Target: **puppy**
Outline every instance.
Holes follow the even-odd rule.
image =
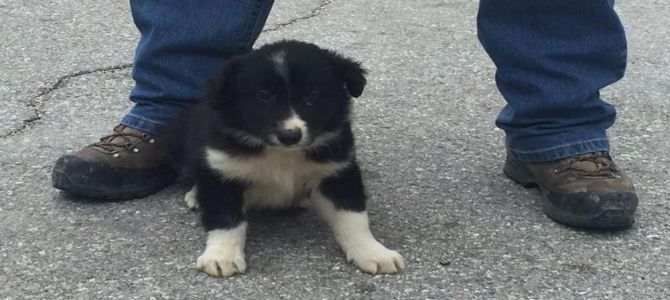
[[[358,63],[312,44],[296,41],[282,41],[265,46],[227,61],[210,82],[206,100],[191,111],[188,118],[188,142],[184,146],[188,171],[196,185],[185,196],[186,204],[192,208],[199,207],[203,224],[207,232],[207,241],[205,251],[197,260],[197,267],[210,275],[226,277],[245,272],[246,266],[244,250],[247,227],[245,212],[252,208],[283,208],[307,204],[315,208],[330,226],[348,261],[369,273],[397,273],[405,267],[402,256],[379,243],[370,232],[366,210],[366,197],[359,167],[356,160],[350,117],[351,96],[360,97],[366,83],[365,72]]]

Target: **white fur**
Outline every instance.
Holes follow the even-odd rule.
[[[222,229],[212,230],[208,232],[207,243],[205,251],[197,260],[197,268],[213,276],[229,277],[237,273],[244,273],[246,269],[246,265],[244,251],[247,227],[247,223],[243,222],[233,229]]]
[[[303,151],[297,150],[292,151],[279,149],[279,147],[268,147],[259,156],[241,157],[232,157],[221,151],[210,148],[206,149],[206,158],[209,165],[226,177],[246,181],[251,185],[245,190],[244,197],[245,208],[256,207],[273,207],[278,208],[299,205],[300,201],[307,197],[323,178],[333,175],[338,171],[347,166],[349,162],[337,162],[319,163],[308,160]]]
[[[303,131],[306,131],[306,125],[305,121],[300,118],[293,110],[292,113],[290,117],[282,122],[282,126],[283,128],[288,130],[295,129],[299,129]]]
[[[185,194],[184,198],[187,208],[194,210],[198,208],[198,204],[196,196],[197,190],[195,186],[190,190],[190,191]]]
[[[352,262],[362,270],[366,272],[374,274],[383,273],[396,273],[401,271],[405,268],[404,259],[398,252],[388,249],[376,240],[373,236],[369,228],[367,213],[365,211],[361,212],[356,212],[337,209],[332,202],[319,192],[315,192],[312,199],[314,205],[333,230],[336,240],[342,248],[345,253],[348,262]]]
[[[303,120],[292,110],[291,112],[291,116],[287,119],[281,122],[280,121],[280,126],[284,129],[288,130],[292,130],[299,129],[302,135],[301,140],[296,144],[300,146],[305,144],[309,139],[309,134],[306,122]],[[280,142],[277,140],[277,145]]]
[[[274,64],[275,69],[280,76],[285,80],[288,81],[289,79],[289,74],[288,67],[285,61],[285,57],[286,55],[285,51],[280,51],[278,52],[273,54],[271,58]]]

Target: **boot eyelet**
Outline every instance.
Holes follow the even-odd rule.
[[[120,155],[119,153],[113,153],[112,156],[113,158],[117,158],[121,156]]]
[[[558,169],[553,169],[554,174],[555,173],[559,173],[561,171]]]
[[[153,144],[155,141],[156,140],[152,138],[148,140],[148,143]]]
[[[134,148],[131,150],[135,153],[138,153],[139,152],[139,148]]]

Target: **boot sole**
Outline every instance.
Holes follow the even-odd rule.
[[[553,220],[557,222],[568,226],[604,229],[623,229],[631,227],[635,221],[634,217],[635,209],[613,209],[603,210],[596,214],[587,216],[576,215],[562,210],[554,206],[548,199],[550,197],[570,197],[570,195],[554,193],[538,184],[530,172],[524,172],[518,168],[513,168],[506,163],[503,169],[504,174],[513,181],[525,188],[539,188],[543,194],[543,198],[541,202],[541,206],[544,213]],[[635,203],[633,207],[637,207],[637,194],[630,192],[622,192],[618,193],[610,193],[599,196],[604,197],[621,197]]]
[[[117,186],[94,186],[86,184],[79,184],[69,179],[66,173],[54,170],[52,174],[52,181],[53,187],[66,192],[70,194],[94,200],[105,201],[109,201],[126,200],[145,197],[155,193],[171,183],[173,179],[165,179],[159,178],[150,182],[146,182],[141,185],[131,186],[125,186],[121,188]]]

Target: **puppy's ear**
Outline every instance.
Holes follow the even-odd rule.
[[[216,111],[231,101],[234,94],[235,83],[236,65],[232,60],[224,63],[207,82],[206,87],[206,100],[211,107]]]
[[[330,57],[331,64],[336,73],[344,82],[346,88],[351,96],[358,97],[362,94],[366,84],[366,77],[365,79],[366,72],[358,62],[329,51],[328,54]]]

